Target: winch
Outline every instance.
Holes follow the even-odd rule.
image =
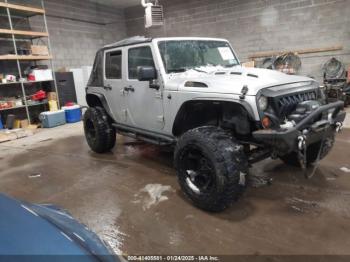
[[[295,110],[291,115],[287,116],[287,118],[289,121],[293,121],[296,123],[298,123],[311,113],[317,109],[321,106],[321,103],[318,101],[312,100],[314,101],[305,101],[298,104]]]

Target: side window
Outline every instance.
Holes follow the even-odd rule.
[[[136,48],[130,49],[129,48],[128,59],[128,63],[129,79],[137,79],[137,68],[140,66],[153,66],[154,68],[154,63],[151,48],[147,46],[143,47]]]
[[[105,70],[106,78],[109,79],[121,79],[122,77],[122,52],[120,51],[116,51],[112,52],[106,53],[105,66]]]

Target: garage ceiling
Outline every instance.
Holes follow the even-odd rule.
[[[141,5],[141,1],[139,0],[90,0],[90,2],[94,2],[118,8],[124,8],[139,5]]]

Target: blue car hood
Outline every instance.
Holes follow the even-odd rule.
[[[40,255],[81,256],[85,257],[84,261],[118,261],[116,257],[111,250],[106,247],[98,237],[85,226],[76,221],[70,214],[51,205],[35,205],[22,202],[15,200],[0,193],[0,255]]]

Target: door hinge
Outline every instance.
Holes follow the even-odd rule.
[[[159,92],[156,92],[155,98],[160,99],[164,98],[163,97],[163,93],[161,91],[157,91]]]
[[[158,116],[157,117],[157,121],[163,123],[164,121],[164,116],[162,115]]]
[[[127,120],[128,112],[125,108],[123,111],[122,109],[123,118],[124,116],[124,121],[126,121]]]

